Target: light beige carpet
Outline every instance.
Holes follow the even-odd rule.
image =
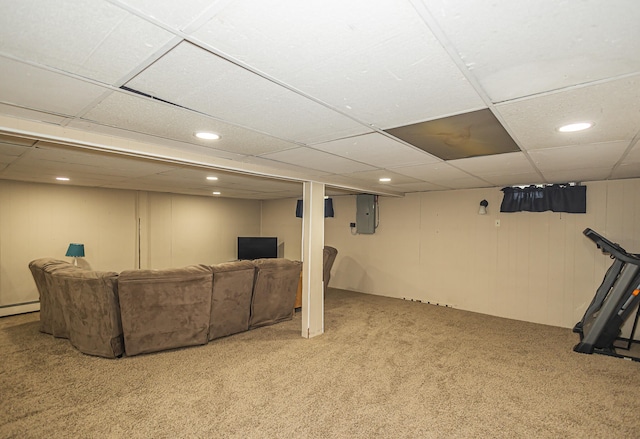
[[[113,360],[82,355],[66,341],[38,332],[38,313],[0,318],[0,395],[0,438],[471,438],[640,438],[640,364],[608,357],[573,353],[572,348],[578,338],[571,330],[509,320],[424,304],[330,289],[326,298],[326,334],[309,340],[300,337],[300,312],[291,321],[221,339],[204,346]]]

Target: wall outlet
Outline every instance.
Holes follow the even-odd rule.
[[[351,229],[352,228],[356,227],[356,223],[355,222],[351,222],[350,225]]]
[[[501,220],[497,219],[495,221],[495,227],[500,227],[501,223],[500,225],[500,221]]]

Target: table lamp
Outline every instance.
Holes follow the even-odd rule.
[[[69,246],[65,256],[74,258],[74,266],[77,266],[77,258],[80,257],[84,257],[85,255],[84,248],[84,244],[71,243]]]

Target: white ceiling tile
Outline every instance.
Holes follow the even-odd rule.
[[[469,176],[468,174],[444,162],[439,163],[417,165],[394,168],[394,172],[416,178],[423,181],[434,182],[441,179],[448,180],[458,178],[463,178]]]
[[[640,163],[640,141],[636,141],[635,145],[633,147],[624,158],[625,159],[621,162],[624,164],[636,163]]]
[[[382,188],[387,188],[402,184],[421,183],[422,181],[418,179],[397,173],[382,169],[378,170],[364,171],[361,172],[345,173],[344,172],[343,177],[359,180],[373,186],[379,186]],[[389,178],[392,180],[388,182],[379,182],[379,178]]]
[[[181,152],[206,154],[208,156],[236,160],[246,157],[244,154],[233,153],[219,149],[213,149],[204,145],[200,146],[182,141],[159,137],[152,134],[146,134],[112,126],[103,125],[83,119],[74,119],[69,122],[67,127],[76,129],[90,133],[94,133],[107,135],[145,143],[149,143]]]
[[[439,162],[439,159],[425,152],[406,145],[379,133],[371,133],[360,136],[350,137],[329,142],[313,145],[313,148],[340,156],[346,158],[370,164],[374,166],[388,168],[412,164],[418,164]]]
[[[633,178],[640,177],[640,142],[636,142],[635,146],[634,146],[624,158],[620,164],[615,168],[611,177],[614,178]]]
[[[513,152],[515,153],[493,154],[495,155],[474,157],[448,161],[449,164],[481,178],[486,178],[490,176],[516,174],[535,173],[535,170],[523,152]]]
[[[591,168],[567,170],[547,171],[543,171],[546,181],[551,184],[555,183],[578,182],[606,180],[611,172],[611,167],[606,168]]]
[[[488,3],[471,0],[448,1],[444,0],[423,1],[468,67],[478,79],[493,101],[497,102],[601,79],[640,71],[640,8],[635,0],[620,0],[610,3],[594,0],[575,2],[559,2],[555,0],[539,0],[531,4],[510,0],[499,0]]]
[[[507,186],[539,184],[542,184],[546,182],[543,176],[542,176],[536,172],[530,172],[532,173],[514,174],[495,175],[487,176],[483,176],[483,179],[496,186]]]
[[[620,164],[617,168],[615,168],[610,178],[616,179],[639,178],[640,176],[640,162],[633,162],[631,163],[624,163]]]
[[[400,192],[406,193],[415,192],[437,191],[440,190],[448,190],[449,188],[430,183],[424,182],[418,183],[395,184],[390,187]]]
[[[638,131],[640,124],[640,74],[609,82],[569,90],[496,106],[496,110],[500,114],[518,143],[526,150],[530,150],[576,144],[604,142],[615,140],[630,140]],[[587,121],[595,123],[593,127],[584,131],[569,133],[560,133],[556,129],[564,124]]]
[[[17,159],[29,149],[28,147],[9,144],[4,143],[0,143],[0,164],[6,165],[13,162]]]
[[[292,148],[297,145],[288,142],[225,123],[200,114],[146,98],[139,97],[126,93],[114,92],[88,112],[82,117],[101,124],[120,127],[131,131],[143,133],[198,145],[202,148],[226,151],[244,155],[255,155]],[[196,131],[212,131],[221,135],[221,139],[214,142],[201,141],[193,136]]]
[[[274,170],[275,171],[293,171],[305,176],[306,177],[318,177],[328,175],[332,172],[323,171],[302,166],[296,164],[286,163],[279,161],[273,160],[263,157],[248,156],[242,159],[243,164],[244,163],[263,166]]]
[[[553,171],[562,171],[569,168],[573,170],[608,167],[609,171],[618,162],[628,146],[627,142],[610,142],[594,144],[569,146],[556,148],[548,148],[530,151],[529,154],[539,170],[546,176],[546,172]]]
[[[442,181],[438,183],[451,189],[467,189],[488,187],[492,187],[494,184],[477,179],[473,177],[466,177],[462,178],[454,179],[447,181]]]
[[[201,15],[203,11],[212,4],[212,0],[180,0],[179,2],[174,0],[120,0],[117,2],[127,5],[176,29],[182,29]]]
[[[17,146],[29,147],[34,145],[38,141],[33,139],[28,138],[24,138],[11,135],[0,134],[0,145]]]
[[[63,171],[81,175],[91,175],[95,177],[132,178],[161,172],[172,168],[168,165],[147,161],[122,157],[106,154],[66,148],[39,147],[30,148],[27,154],[23,154],[21,158],[9,169],[13,172],[21,173],[31,169],[55,174]]]
[[[304,143],[313,143],[363,133],[370,129],[315,102],[237,66],[196,46],[185,42],[179,45],[127,84],[131,88],[179,105],[243,126],[281,138]]]
[[[260,157],[272,160],[327,172],[340,174],[345,173],[349,173],[374,169],[374,167],[358,162],[323,152],[304,147],[297,148],[263,155]]]
[[[485,105],[409,2],[393,0],[360,0],[345,2],[340,0],[288,1],[254,1],[233,2],[193,35],[199,40],[307,93],[359,119],[383,128],[388,128],[479,108]],[[268,16],[275,19],[264,20]]]
[[[59,125],[63,123],[66,119],[66,117],[29,109],[23,108],[17,106],[0,103],[0,114],[21,119],[43,122]]]
[[[2,81],[0,81],[0,102],[18,105],[30,109],[71,116],[75,115],[107,91],[105,88],[67,76],[31,66],[6,58],[0,57],[0,71],[2,71]],[[29,78],[28,82],[23,79]]]
[[[139,64],[173,38],[172,34],[105,1],[89,2],[82,0],[22,0],[4,8],[0,18],[0,51],[22,59],[32,61],[107,83],[113,83],[131,71]]]

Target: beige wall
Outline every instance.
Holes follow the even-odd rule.
[[[570,328],[583,314],[610,263],[581,232],[588,226],[632,252],[640,252],[640,179],[588,183],[588,214],[574,215],[548,212],[504,214],[498,212],[502,194],[498,188],[417,193],[401,198],[380,197],[380,225],[374,235],[352,235],[348,224],[355,221],[355,196],[334,196],[335,217],[325,219],[325,243],[339,249],[331,282],[334,287],[393,297],[426,301],[482,313]],[[238,200],[156,193],[0,181],[0,307],[33,301],[39,298],[27,267],[29,260],[42,257],[63,258],[69,242],[85,243],[87,256],[80,262],[94,269],[119,271],[136,267],[138,259],[137,234],[139,217],[141,267],[159,268],[197,263],[215,263],[236,259],[236,236],[277,236],[287,258],[301,260],[301,220],[295,217],[295,199],[267,201]],[[482,216],[476,213],[482,198],[489,200],[488,215]]]
[[[503,193],[497,188],[417,193],[400,198],[379,197],[380,224],[374,235],[352,235],[348,224],[355,221],[355,196],[334,197],[335,218],[325,219],[325,243],[339,249],[330,286],[374,294],[425,301],[482,313],[571,328],[583,315],[611,262],[581,232],[588,226],[632,252],[640,252],[640,179],[587,183],[588,214],[544,213],[498,213]],[[264,202],[263,224],[270,224],[269,233],[280,236],[294,236],[301,231],[290,219],[289,207],[283,208],[287,201]],[[488,199],[488,215],[478,215],[479,201]]]
[[[239,200],[156,193],[28,183],[0,180],[0,315],[10,314],[15,305],[37,301],[38,295],[28,267],[28,262],[36,258],[51,257],[72,261],[64,256],[69,242],[85,243],[86,257],[78,263],[96,270],[115,271],[138,268],[138,217],[140,221],[141,240],[140,256],[142,268],[160,268],[198,263],[217,263],[235,259],[237,235],[260,236],[261,201]],[[21,308],[18,312],[29,311]]]
[[[200,263],[211,264],[235,260],[237,256],[237,236],[260,236],[261,201],[203,197],[159,193],[147,193],[145,199],[140,200],[142,238],[141,245],[144,252],[141,258],[141,268],[168,268]]]
[[[279,249],[283,249],[282,257],[293,260],[302,260],[302,219],[295,216],[297,199],[285,199],[277,200],[263,201],[262,214],[262,236],[276,236],[278,240]]]

